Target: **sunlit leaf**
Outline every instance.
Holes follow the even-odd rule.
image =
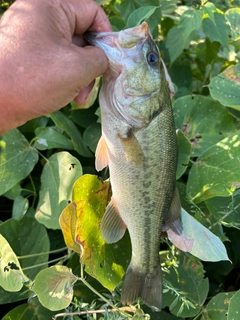
[[[196,202],[200,202],[212,197],[221,196],[228,197],[236,189],[240,187],[240,158],[239,154],[240,146],[240,131],[222,140],[215,145],[206,150],[197,160],[192,167],[190,171],[187,186],[187,195]]]
[[[73,284],[77,281],[77,277],[73,275],[70,269],[65,266],[57,265],[48,268],[43,270],[36,275],[35,281],[33,286],[33,290],[37,295],[39,300],[44,307],[52,311],[56,310],[60,310],[66,308],[70,303],[72,299],[73,295]]]
[[[192,144],[192,156],[200,156],[204,151],[232,133],[237,131],[233,123],[232,117],[228,113],[219,103],[209,98],[202,96],[186,96],[176,100],[173,105],[176,128],[181,130]]]
[[[107,204],[109,200],[110,192],[109,182],[104,182],[95,176],[89,175],[84,175],[74,184],[73,191],[72,202],[76,207],[77,223],[75,237],[76,242],[81,245],[82,250],[81,261],[85,266],[86,272],[99,281],[104,286],[111,290],[113,290],[120,281],[130,261],[130,240],[127,233],[117,244],[106,244],[100,234],[99,226]]]
[[[63,211],[60,216],[59,221],[61,229],[63,233],[64,239],[67,246],[72,250],[80,254],[81,254],[82,251],[80,246],[75,240],[75,235],[77,223],[76,208],[76,204],[74,203],[70,203]]]
[[[182,31],[182,34],[184,42],[185,42],[191,33],[192,32],[199,29],[201,27],[202,19],[202,11],[200,10],[189,9],[189,10],[184,11],[180,19],[179,25],[177,26],[181,27]]]
[[[176,235],[171,229],[167,230],[168,237],[173,244],[180,249],[186,252],[190,252],[191,254],[204,261],[212,261],[229,260],[227,254],[226,249],[221,240],[189,214],[182,208],[182,220],[183,230],[181,235]]]
[[[6,290],[9,291],[18,291],[22,288],[24,281],[25,283],[28,279],[24,274],[17,258],[15,254],[6,239],[0,234],[0,286]]]
[[[235,109],[240,110],[240,64],[235,65],[228,68],[217,76],[212,79],[209,85],[209,87],[211,95],[214,99],[219,101],[222,105],[230,107]]]
[[[33,280],[37,273],[45,267],[47,266],[47,264],[43,265],[48,261],[48,253],[50,247],[48,235],[46,229],[43,225],[38,223],[34,218],[25,217],[19,220],[11,219],[6,221],[0,225],[0,232],[7,240],[18,257],[24,256],[28,256],[30,257],[24,259],[20,259],[20,262],[23,269],[26,268],[28,269],[24,271],[29,278]],[[37,256],[31,256],[33,254],[37,254],[42,253],[41,255]],[[36,266],[33,268],[28,268],[32,266]],[[40,264],[40,266],[36,267],[37,264]],[[47,254],[44,254],[45,251]]]
[[[62,211],[66,206],[71,198],[72,188],[74,183],[82,174],[82,168],[80,162],[68,152],[60,152],[51,156],[48,160],[44,167],[41,177],[41,183],[40,196],[38,205],[37,209],[36,218],[39,222],[43,223],[46,227],[54,229],[59,229],[59,223],[58,219]]]
[[[14,129],[4,134],[0,139],[0,195],[3,194],[9,190],[28,175],[32,170],[38,160],[38,154],[35,148],[31,147],[25,137],[21,134],[19,130]]]

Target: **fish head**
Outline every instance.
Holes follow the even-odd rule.
[[[112,32],[92,33],[87,38],[90,43],[102,49],[109,59],[109,67],[104,75],[103,82],[102,95],[105,95],[104,99],[110,104],[113,111],[117,117],[123,119],[133,127],[140,128],[148,125],[155,116],[161,112],[161,107],[159,101],[161,94],[161,83],[163,80],[164,71],[158,47],[154,42],[146,22],[143,22],[141,25],[118,32]]]

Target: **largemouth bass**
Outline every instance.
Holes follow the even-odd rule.
[[[131,240],[132,250],[132,257],[124,279],[121,296],[123,304],[130,304],[139,299],[157,310],[161,310],[162,290],[162,279],[159,255],[161,231],[169,227],[177,234],[181,233],[181,209],[175,181],[177,158],[177,142],[170,97],[170,92],[163,65],[158,48],[154,42],[150,33],[146,21],[139,26],[118,32],[94,33],[87,36],[90,43],[104,50],[109,60],[109,68],[104,75],[100,96],[100,101],[102,125],[102,136],[98,144],[96,152],[96,169],[101,171],[104,167],[109,166],[112,195],[111,201],[107,207],[100,226],[102,236],[107,243],[113,243],[121,239],[128,227]]]

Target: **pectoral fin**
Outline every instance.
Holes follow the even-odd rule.
[[[101,171],[103,169],[107,166],[108,166],[109,162],[109,157],[108,148],[106,143],[103,137],[104,136],[102,136],[99,141],[97,146],[96,153],[95,157],[96,155],[95,166],[97,171]]]
[[[181,215],[181,205],[179,195],[177,188],[175,188],[175,190],[169,213],[165,216],[163,224],[163,231],[166,231],[167,229],[171,229],[172,231],[178,235],[181,235],[183,227],[182,228]]]
[[[139,167],[143,166],[144,160],[144,154],[139,143],[132,130],[129,130],[126,138],[119,136],[125,155],[127,161],[130,162]]]
[[[102,219],[100,226],[100,231],[102,236],[106,243],[114,243],[120,240],[123,236],[125,232],[126,228],[126,226],[121,217],[116,204],[113,197],[112,198],[106,209],[105,213]]]

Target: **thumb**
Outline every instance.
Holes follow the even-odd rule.
[[[79,91],[84,88],[88,86],[94,79],[101,75],[107,70],[108,66],[108,61],[107,57],[103,51],[99,48],[92,46],[87,46],[85,47],[76,47],[75,59],[74,59],[72,71],[74,72],[79,89]]]

